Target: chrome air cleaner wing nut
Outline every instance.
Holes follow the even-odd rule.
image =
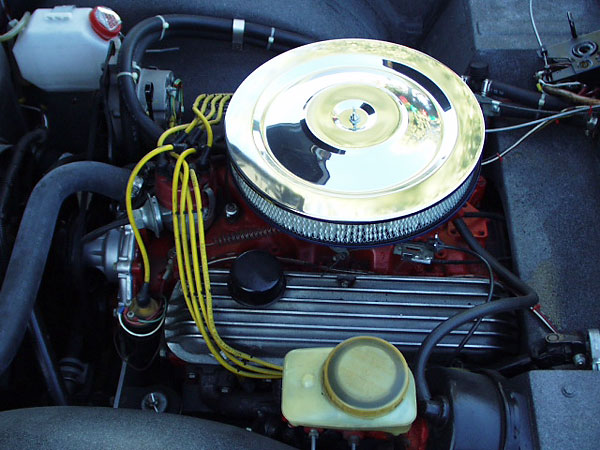
[[[266,218],[281,228],[300,237],[332,245],[369,246],[407,239],[426,231],[451,217],[466,200],[477,180],[484,135],[483,115],[473,93],[456,74],[435,59],[413,49],[387,42],[359,39],[341,39],[319,42],[297,48],[277,56],[256,69],[235,92],[226,114],[226,134],[234,178],[247,201]]]

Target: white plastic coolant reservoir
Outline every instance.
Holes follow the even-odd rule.
[[[59,6],[52,9],[38,9],[34,11],[26,27],[19,35],[13,49],[14,54],[23,78],[42,89],[49,91],[86,91],[98,89],[102,70],[102,65],[106,59],[111,39],[117,37],[121,28],[121,20],[115,12],[105,7],[87,8],[77,8],[73,6]]]

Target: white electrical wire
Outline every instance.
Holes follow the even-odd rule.
[[[529,5],[529,11],[531,23],[536,37],[536,39],[539,45],[541,54],[544,60],[545,66],[545,68],[548,68],[548,64],[547,53],[545,50],[535,23],[533,12],[533,0],[530,0]]]
[[[9,30],[5,33],[0,36],[0,42],[5,42],[10,40],[14,38],[24,29],[28,22],[31,15],[29,12],[25,12],[22,18]]]
[[[497,131],[507,131],[510,129],[515,129],[535,124],[536,126],[519,138],[515,143],[496,155],[483,161],[481,165],[484,166],[502,159],[506,155],[512,151],[517,147],[525,140],[542,129],[553,121],[562,117],[566,117],[586,112],[600,108],[599,104],[594,106],[589,106],[581,107],[550,116],[534,121],[512,127],[506,127],[503,129],[493,129]]]
[[[500,160],[506,155],[512,151],[518,146],[525,140],[543,128],[552,121],[546,121],[539,124],[535,127],[530,130],[522,136],[513,144],[506,149],[494,156],[481,162],[481,165],[484,166]]]
[[[564,87],[581,87],[583,83],[579,82],[563,82],[551,83],[547,82],[540,78],[539,80],[540,84],[555,87],[561,88]]]
[[[543,46],[534,18],[533,11],[533,0],[529,0],[529,12],[531,23],[538,43],[540,48],[544,47]]]
[[[547,53],[544,47],[535,23],[533,12],[533,0],[529,0],[529,13],[532,26],[534,32],[539,45],[541,54],[544,60],[545,68],[548,69],[548,62]]]
[[[591,106],[582,106],[576,107],[572,109],[538,119],[531,121],[505,127],[488,129],[485,130],[486,133],[495,133],[515,130],[562,118],[572,116],[583,113],[587,113],[591,111],[600,108],[600,105],[593,105]]]
[[[142,338],[151,336],[161,329],[162,326],[165,321],[166,315],[166,310],[160,322],[154,330],[150,332],[142,334],[133,332],[128,329],[123,322],[122,315],[121,313],[117,314],[119,323],[123,330],[125,331],[132,336],[139,338]]]

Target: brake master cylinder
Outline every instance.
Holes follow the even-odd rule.
[[[282,413],[291,425],[315,428],[342,429],[368,431],[382,431],[397,435],[407,432],[416,417],[416,395],[414,379],[401,352],[387,341],[375,337],[359,336],[344,341],[334,348],[313,348],[293,350],[286,355],[283,374]]]

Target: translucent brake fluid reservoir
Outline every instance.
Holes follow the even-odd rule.
[[[294,350],[287,354],[284,364],[282,400],[282,412],[291,425],[304,427],[388,432],[395,435],[407,433],[416,417],[416,395],[414,379],[402,354],[391,344],[379,338],[360,336],[346,340],[334,348],[315,348]]]
[[[40,88],[49,91],[88,91],[98,89],[103,65],[110,45],[110,40],[117,37],[121,28],[121,20],[115,12],[105,7],[87,8],[77,8],[73,6],[59,6],[52,9],[38,9],[34,11],[26,27],[18,36],[13,52],[23,78]]]

